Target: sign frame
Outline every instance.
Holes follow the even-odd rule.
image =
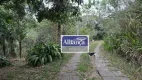
[[[61,49],[61,53],[88,53],[89,51],[89,35],[61,35],[60,39],[61,43],[60,41],[61,45],[60,43]],[[86,36],[88,39],[88,44],[87,51],[85,52],[63,52],[62,46],[63,48],[62,43],[62,38],[65,36]]]

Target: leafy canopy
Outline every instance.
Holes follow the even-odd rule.
[[[75,16],[78,16],[80,14],[79,7],[80,6],[73,6],[75,5],[72,5],[76,3],[72,3],[68,0],[44,0],[46,1],[42,0],[29,0],[27,3],[30,5],[30,9],[34,10],[34,13],[36,13],[37,18],[39,22],[43,20],[43,19],[47,19],[53,22],[59,23],[61,24],[65,23],[69,20]],[[72,0],[72,2],[78,2],[78,4],[80,4],[84,1],[80,0]]]

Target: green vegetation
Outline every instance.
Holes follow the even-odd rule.
[[[111,63],[109,66],[117,67],[119,69],[128,76],[130,80],[141,80],[142,78],[141,73],[142,75],[142,67],[137,66],[139,65],[134,65],[134,63],[126,61],[128,60],[124,58],[121,58],[123,57],[118,54],[115,54],[105,51],[103,47],[102,46],[101,50],[103,54],[103,55],[107,56]],[[107,54],[104,54],[105,53]]]
[[[5,58],[7,57],[0,56],[0,68],[7,66],[10,66],[11,65],[10,61]]]
[[[90,44],[89,48],[90,52],[94,52],[94,50],[101,41],[93,41],[88,44]]]
[[[7,0],[8,1],[7,4],[3,1],[0,6],[0,27],[1,25],[0,30],[0,45],[1,51],[2,51],[0,55],[7,57],[17,57],[17,55],[18,54],[19,54],[18,56],[21,57],[22,57],[22,51],[23,41],[26,36],[27,30],[32,28],[36,26],[36,23],[34,19],[31,14],[25,14],[24,5],[23,7],[24,3],[24,2],[21,1],[21,2],[14,0],[9,1]],[[17,51],[16,48],[19,48]]]
[[[63,65],[64,65],[72,58],[73,54],[65,54],[63,58],[64,59],[61,59],[55,62],[53,62],[49,64],[45,67],[45,72],[44,70],[43,75],[40,76],[40,78],[41,80],[45,79],[50,80],[57,80],[57,77],[60,70]],[[47,78],[47,76],[48,76],[48,77]]]
[[[85,53],[81,55],[81,59],[80,59],[81,62],[79,63],[77,71],[78,70],[79,74],[78,74],[81,78],[82,79],[87,77],[86,75],[85,72],[88,72],[89,71],[89,69],[93,69],[90,67],[91,62],[90,62],[88,54]],[[85,77],[86,76],[86,77]]]
[[[51,63],[49,63],[43,66],[35,67],[31,67],[23,65],[24,62],[25,64],[24,60],[20,60],[20,62],[18,61],[14,61],[13,66],[9,67],[3,68],[0,69],[0,76],[1,74],[0,80],[5,80],[3,79],[10,80],[20,80],[18,79],[23,80],[57,80],[58,73],[61,67],[64,65],[72,58],[73,54],[65,54],[63,58],[59,60],[54,61]],[[22,63],[22,64],[20,67],[19,65]],[[15,65],[16,64],[18,65]]]
[[[46,64],[49,62],[51,62],[56,59],[61,59],[63,54],[62,54],[60,50],[60,46],[58,45],[56,45],[52,43],[45,44],[43,43],[38,43],[33,47],[34,48],[28,51],[29,52],[27,56],[27,64],[33,66],[38,66]]]
[[[63,55],[60,50],[59,39],[61,34],[76,34],[75,28],[76,24],[76,23],[80,18],[80,10],[79,6],[82,2],[82,0],[74,0],[70,1],[66,0],[1,0],[0,3],[0,80],[30,80],[44,80],[42,79],[48,80],[55,79],[62,65],[68,61],[72,56],[74,54],[65,54]],[[9,65],[11,64],[13,66],[6,67],[4,67]],[[74,4],[79,4],[75,6],[74,5]],[[53,5],[51,6],[46,6],[48,5]]]
[[[70,1],[56,0],[51,0],[47,1],[47,3],[42,0],[3,0],[1,1],[0,2],[0,55],[10,60],[18,58],[26,58],[27,64],[34,66],[37,66],[45,64],[48,62],[51,62],[57,59],[57,60],[64,56],[60,53],[59,44],[60,35],[63,34],[75,34],[74,29],[76,23],[74,22],[78,21],[80,14],[80,8],[78,7],[82,2],[82,0],[74,0]],[[45,6],[50,4],[53,3],[53,6],[49,8],[49,6]],[[78,6],[74,6],[74,2],[78,4]],[[43,42],[42,47],[38,44]],[[53,44],[51,44],[48,42],[53,42]],[[49,44],[45,44],[45,43],[47,43]]]
[[[77,68],[78,74],[80,78],[80,80],[84,79],[91,80],[99,80],[100,79],[98,74],[96,73],[95,68],[94,61],[94,57],[93,55],[90,59],[88,53],[85,53],[81,55],[80,63],[79,63]],[[90,51],[93,52],[94,52],[95,47],[97,46],[99,42],[97,41],[93,42],[91,42],[90,45]]]
[[[116,1],[118,2],[112,5],[116,5],[115,8],[116,6],[115,10],[118,12],[111,14],[109,18],[104,19],[103,23],[105,27],[106,31],[106,34],[104,39],[105,43],[105,48],[115,54],[118,54],[122,56],[120,57],[126,58],[128,62],[131,62],[135,64],[133,65],[139,65],[141,68],[142,62],[141,64],[142,60],[141,47],[142,46],[141,33],[141,28],[142,30],[141,23],[141,13],[138,12],[141,11],[142,7],[141,6],[142,1],[138,0],[131,2],[131,6],[129,3],[126,7],[127,7],[127,9],[123,9],[119,10],[119,6],[120,5],[116,4],[120,2],[117,0]],[[114,3],[113,1],[112,3]]]
[[[78,6],[73,6],[73,5],[70,1],[62,0],[51,0],[47,1],[48,4],[46,5],[53,5],[52,7],[48,7],[45,5],[42,5],[46,2],[42,0],[38,0],[32,1],[28,0],[27,3],[28,4],[33,7],[30,8],[38,15],[36,15],[37,17],[38,22],[40,22],[45,19],[46,19],[57,24],[57,41],[59,44],[60,40],[60,35],[62,34],[61,29],[62,31],[62,25],[65,24],[69,24],[67,23],[72,22],[77,21],[80,14],[80,10]],[[78,4],[78,5],[82,3],[82,0],[72,0],[72,2],[77,2]]]
[[[141,14],[142,8],[142,1],[140,0],[81,0],[0,0],[0,66],[1,70],[0,74],[2,74],[7,67],[9,71],[11,67],[13,70],[10,72],[3,75],[7,75],[1,79],[20,79],[20,76],[24,79],[24,75],[16,76],[21,73],[22,74],[22,69],[24,69],[28,66],[25,64],[31,65],[27,67],[29,67],[34,70],[40,67],[50,67],[53,63],[53,66],[59,65],[58,62],[66,60],[67,55],[62,55],[59,45],[60,41],[60,35],[76,35],[78,31],[80,35],[89,35],[91,40],[100,40],[104,39],[104,47],[109,53],[115,55],[113,57],[117,56],[125,62],[118,59],[118,64],[114,62],[114,66],[122,63],[124,69],[125,69],[125,65],[133,69],[129,71],[126,70],[127,73],[130,73],[132,79],[141,79],[140,75],[142,75],[141,71],[142,61],[142,12]],[[83,54],[81,57],[81,62],[78,69],[81,75],[86,78],[87,72],[90,72],[91,68],[86,66],[92,66],[87,54]],[[50,73],[43,73],[44,71],[40,70],[37,74],[41,73],[43,80],[44,78],[44,74],[49,74],[50,79],[52,79],[54,74],[50,75]],[[95,46],[98,43],[91,42],[90,52],[94,51]],[[32,74],[30,78],[31,79],[35,77],[33,73],[28,70]],[[27,74],[26,80],[29,78],[28,74],[23,70],[23,73]],[[14,60],[18,63],[15,65]],[[87,1],[88,3],[81,4]],[[9,67],[4,66],[14,65]],[[55,68],[61,68],[60,67],[52,67]],[[44,69],[47,71],[48,72],[48,69]],[[22,68],[21,67],[22,64]]]

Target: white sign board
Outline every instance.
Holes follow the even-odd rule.
[[[89,51],[89,35],[61,35],[61,52],[64,53],[88,53]]]

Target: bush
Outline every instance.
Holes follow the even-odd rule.
[[[58,59],[61,59],[63,55],[62,54],[60,48],[60,46],[52,43],[48,43],[47,45],[43,43],[38,43],[32,48],[34,49],[29,50],[28,53],[26,60],[28,65],[33,66],[38,66],[48,64],[46,63],[51,62]]]
[[[5,58],[7,57],[0,56],[0,68],[7,66],[10,66],[11,65],[10,61]]]

